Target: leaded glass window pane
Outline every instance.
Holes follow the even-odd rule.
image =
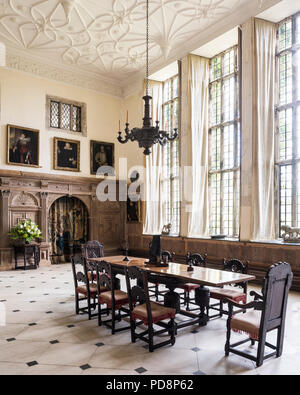
[[[73,110],[72,115],[73,116],[72,123],[72,130],[75,132],[81,132],[81,108],[77,106],[73,106]]]
[[[221,82],[216,82],[211,85],[211,126],[213,126],[217,125],[221,123],[221,109],[222,87]]]
[[[234,47],[211,60],[210,103],[210,170],[209,174],[210,184],[210,231],[211,235],[224,235],[236,238],[239,234],[239,204],[240,194],[239,190],[240,184],[239,170],[240,162],[240,129],[239,110],[238,91],[239,87],[238,74],[238,48]]]
[[[64,102],[61,106],[62,115],[61,116],[61,128],[64,129],[70,130],[71,120],[71,106],[68,104],[64,104]]]
[[[165,225],[172,224],[170,236],[178,236],[180,231],[180,202],[179,159],[179,142],[177,141],[168,143],[163,149],[163,168],[162,187],[164,196],[163,213]],[[178,76],[176,76],[164,82],[163,91],[163,123],[165,131],[172,132],[176,125],[178,128],[179,112],[178,89],[179,81]]]
[[[292,159],[293,153],[292,122],[293,124],[293,112],[291,108],[279,111],[279,151],[280,149],[279,156],[280,160],[285,160]]]
[[[55,101],[51,101],[50,104],[50,126],[53,128],[59,128],[60,117],[59,110],[59,103]]]
[[[279,24],[278,47],[279,81],[279,96],[277,112],[278,132],[278,153],[277,162],[279,178],[279,211],[280,223],[279,236],[283,235],[283,226],[298,227],[300,222],[299,194],[300,188],[300,176],[299,172],[300,154],[300,84],[299,79],[300,73],[299,24],[299,16],[293,16]]]
[[[287,49],[291,47],[292,45],[292,20],[289,20],[284,23],[281,24],[279,30],[279,42],[278,47],[279,45],[279,51],[282,51]]]
[[[293,90],[292,67],[292,60],[293,62],[292,53],[290,52],[280,56],[279,72],[280,78],[279,82],[280,100],[280,105],[284,105],[290,103],[292,100]]]

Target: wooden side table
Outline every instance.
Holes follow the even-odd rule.
[[[14,246],[15,268],[16,270],[20,269],[25,270],[32,269],[36,269],[39,267],[40,259],[40,245],[38,244],[26,244],[22,246]],[[24,266],[18,266],[18,257],[20,254],[23,258]],[[33,265],[29,265],[27,264],[27,260],[28,256],[33,257],[34,263]]]

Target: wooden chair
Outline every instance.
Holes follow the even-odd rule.
[[[209,317],[210,319],[220,317],[220,318],[224,315],[228,315],[228,310],[224,310],[224,299],[230,299],[238,303],[247,304],[247,296],[248,282],[241,282],[243,283],[236,284],[227,288],[210,288],[210,298],[220,301],[217,303],[211,304],[208,308],[220,312],[217,314]],[[248,267],[249,263],[248,260],[245,264],[241,261],[237,259],[231,259],[227,261],[224,258],[223,263],[223,270],[242,274],[248,274]],[[242,310],[234,311],[234,314],[238,313]],[[236,289],[241,287],[242,291]]]
[[[190,306],[190,304],[195,304],[194,301],[194,297],[192,300],[191,296],[191,292],[200,287],[200,285],[189,283],[180,284],[180,285],[176,287],[184,291],[183,296],[183,303],[186,307],[187,311],[191,311]],[[203,255],[203,256],[197,253],[193,254],[188,253],[186,257],[193,266],[204,267],[206,267],[206,264],[207,254]]]
[[[75,304],[76,314],[84,313],[89,315],[89,320],[98,315],[97,313],[92,313],[92,309],[96,310],[97,304],[97,284],[89,280],[92,276],[93,269],[89,267],[84,256],[77,255],[72,257],[72,267],[75,289]],[[86,307],[80,307],[80,302],[84,301],[88,302]]]
[[[82,253],[85,259],[94,258],[104,257],[104,245],[97,241],[88,241],[87,243],[82,245]]]
[[[152,295],[155,296],[156,301],[158,302],[159,300],[159,296],[163,296],[167,291],[160,291],[159,289],[160,283],[158,282],[156,283],[154,283],[154,285],[149,286],[149,290]],[[167,256],[169,262],[173,262],[174,260],[175,253],[172,253],[168,251],[163,251],[162,254],[162,258],[164,258],[164,256]],[[151,243],[150,244],[151,246]]]
[[[120,322],[124,318],[129,317],[130,313],[128,308],[124,307],[129,304],[128,294],[120,289],[116,289],[116,278],[109,263],[102,261],[102,262],[94,264],[96,268],[97,283],[98,305],[98,323],[100,327],[103,323],[110,328],[113,335],[118,332],[130,329],[130,326],[116,328],[116,322]],[[102,319],[102,315],[107,312],[111,312],[111,318],[104,321]],[[103,312],[102,305],[107,305],[107,310],[106,308]]]
[[[172,308],[166,307],[156,302],[151,301],[149,296],[148,279],[148,274],[139,268],[131,266],[133,267],[126,267],[126,278],[130,310],[131,332],[131,339],[134,344],[138,338],[149,344],[149,352],[152,352],[156,349],[170,344],[174,346],[175,342],[176,326],[175,321],[176,310]],[[154,345],[154,337],[164,333],[168,333],[170,337],[169,339]],[[141,322],[148,327],[146,331],[139,333],[136,332],[136,328]],[[155,332],[154,325],[164,328]],[[170,320],[167,324],[165,320]]]
[[[288,296],[289,291],[292,283],[293,275],[289,264],[280,262],[270,268],[264,281],[262,296],[253,291],[249,294],[255,298],[253,302],[243,305],[242,309],[255,309],[244,314],[238,314],[233,316],[233,306],[242,307],[234,301],[228,299],[229,309],[229,315],[227,323],[227,339],[225,347],[225,353],[227,357],[230,352],[256,362],[257,367],[262,366],[265,360],[274,356],[278,358],[282,355],[283,347],[285,324]],[[235,348],[250,341],[253,345],[258,341],[258,348],[257,355],[255,356],[236,350]],[[249,339],[241,341],[232,345],[230,343],[231,335],[231,331],[249,334]],[[277,329],[277,342],[276,347],[266,341],[267,333]],[[275,351],[265,356],[265,346]]]
[[[82,254],[85,259],[86,259],[88,263],[90,258],[97,258],[104,257],[104,245],[97,241],[88,241],[87,243],[82,245]],[[90,281],[96,282],[96,272],[91,272],[90,275]]]

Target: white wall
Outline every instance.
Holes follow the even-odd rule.
[[[123,146],[117,140],[118,125],[120,117],[125,122],[125,112],[128,108],[133,126],[137,126],[135,122],[142,123],[142,119],[137,119],[137,100],[133,99],[126,100],[108,95],[102,95],[96,92],[43,79],[21,72],[0,68],[0,86],[1,90],[0,115],[0,125],[1,129],[0,140],[0,169],[16,170],[67,175],[90,176],[90,140],[106,141],[115,143],[115,150],[116,168],[118,173],[118,160],[120,156],[128,158],[131,166],[142,160],[136,143],[129,143]],[[46,127],[46,94],[87,103],[87,137],[82,137],[67,132],[49,131]],[[7,165],[7,124],[11,124],[40,130],[40,169]],[[77,173],[53,170],[53,140],[55,136],[73,139],[81,141],[81,172]]]

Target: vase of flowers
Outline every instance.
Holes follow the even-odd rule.
[[[29,244],[34,240],[38,240],[42,239],[42,234],[37,224],[31,220],[30,219],[19,222],[16,226],[13,227],[9,233],[10,238],[12,239],[15,245],[20,245]]]

